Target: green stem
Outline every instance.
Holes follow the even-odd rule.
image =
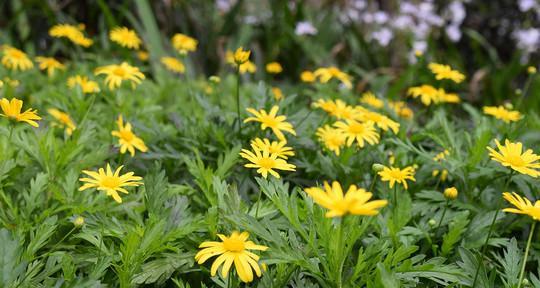
[[[342,280],[343,262],[341,258],[343,257],[343,253],[340,253],[345,250],[345,248],[343,244],[343,228],[345,220],[345,216],[343,216],[340,220],[340,222],[338,226],[337,237],[338,235],[337,248],[334,252],[336,257],[336,260],[338,264],[337,279],[337,286],[335,286],[339,288],[343,287]]]
[[[478,279],[480,267],[483,261],[487,246],[490,238],[493,231],[493,228],[497,218],[500,208],[502,200],[502,196],[501,198],[500,196],[496,206],[496,211],[494,216],[491,222],[486,239],[482,247],[480,259],[478,259],[478,265],[475,274],[472,287],[474,288]],[[515,170],[511,170],[511,171],[502,191],[506,193],[506,191],[513,175],[514,171]]]
[[[442,223],[446,213],[447,209],[449,205],[449,199],[446,200],[446,204],[445,206],[441,217],[437,227],[435,231],[436,232],[438,231]]]
[[[377,180],[378,174],[376,171],[375,174],[373,178],[372,182],[369,189],[370,190],[368,191],[373,193],[373,189]]]
[[[256,209],[255,218],[258,219],[258,215],[259,211],[260,202],[262,194],[262,190],[259,189],[259,193],[258,198],[256,204],[257,205]]]
[[[310,110],[302,120],[296,125],[296,129],[298,129],[311,114],[311,113],[315,110],[311,109]]]
[[[518,287],[516,288],[521,288],[522,283],[523,281],[526,265],[527,260],[530,246],[533,234],[534,234],[535,227],[536,225],[536,221],[534,220],[529,234],[527,243],[524,257],[518,282]]]
[[[236,94],[237,114],[238,130],[238,134],[239,138],[240,138],[242,130],[242,126],[240,112],[240,65],[237,65],[237,81]]]
[[[13,125],[9,125],[10,128],[9,129],[8,143],[12,142],[11,141],[12,136],[14,128]]]
[[[88,116],[94,105],[96,97],[97,97],[95,93],[94,93],[91,98],[90,103],[87,110],[84,115],[82,121],[81,119],[80,126],[82,127],[85,122],[86,121]]]
[[[529,74],[529,77],[528,77],[524,86],[524,88],[520,97],[516,105],[516,109],[518,110],[520,109],[524,99],[525,98],[535,74]]]

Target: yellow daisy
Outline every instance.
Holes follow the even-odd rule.
[[[257,173],[261,174],[266,179],[269,173],[276,178],[280,178],[280,176],[275,170],[295,171],[296,166],[292,164],[287,163],[286,160],[279,158],[277,154],[266,151],[262,151],[258,149],[254,149],[253,152],[246,149],[241,149],[240,156],[246,159],[251,163],[243,165],[248,168],[257,168]]]
[[[393,188],[395,183],[402,184],[406,190],[408,189],[408,185],[406,180],[416,181],[414,177],[415,170],[411,165],[402,169],[394,167],[388,167],[384,166],[383,170],[377,173],[381,177],[381,181],[390,182],[389,185],[390,188]]]
[[[540,156],[533,153],[533,150],[529,149],[522,153],[523,147],[521,142],[512,143],[507,138],[503,147],[498,140],[495,140],[497,147],[500,152],[495,151],[492,147],[487,147],[491,159],[498,162],[502,165],[510,168],[522,174],[528,175],[535,178],[540,176],[540,171],[536,170],[540,168]]]
[[[47,70],[47,73],[49,77],[53,76],[55,72],[56,69],[63,70],[65,69],[65,65],[64,65],[55,59],[51,57],[43,57],[39,56],[35,58],[37,59],[36,60],[39,64],[39,69],[42,70]]]
[[[338,130],[346,136],[347,140],[347,145],[350,146],[356,141],[359,147],[364,147],[365,143],[372,145],[379,143],[379,135],[375,129],[372,122],[360,122],[353,120],[344,120],[347,122],[338,121],[334,125]]]
[[[322,83],[326,83],[329,81],[334,78],[340,80],[342,84],[343,84],[349,89],[353,88],[352,87],[351,76],[345,73],[336,67],[329,67],[325,68],[319,68],[315,70],[314,75],[320,80],[318,81]]]
[[[47,110],[49,114],[55,118],[59,123],[63,128],[64,126],[67,135],[71,135],[74,129],[75,131],[76,127],[76,126],[69,114],[66,113],[54,108],[51,108]]]
[[[437,80],[448,79],[452,80],[456,83],[460,83],[461,82],[465,79],[465,75],[456,70],[453,70],[449,65],[445,65],[436,63],[429,63],[428,67],[434,75],[435,74]]]
[[[6,118],[14,120],[18,122],[25,122],[34,127],[38,127],[40,125],[34,120],[41,120],[41,117],[37,115],[37,110],[28,109],[21,113],[21,110],[23,105],[23,101],[18,99],[14,98],[9,101],[5,98],[1,98],[0,101],[0,106],[3,112],[0,116],[6,117]]]
[[[132,66],[125,62],[123,62],[119,65],[111,65],[103,66],[96,68],[94,74],[97,75],[105,74],[106,76],[105,82],[108,86],[110,90],[113,90],[120,86],[124,80],[130,81],[132,85],[132,88],[141,83],[145,76],[137,67]]]
[[[211,276],[215,276],[220,266],[222,266],[221,275],[223,278],[227,278],[233,263],[240,280],[246,283],[251,282],[254,280],[253,270],[259,278],[262,274],[261,269],[258,262],[259,256],[247,250],[253,250],[266,251],[268,247],[256,244],[251,241],[247,241],[249,235],[248,231],[240,233],[235,231],[228,237],[222,234],[217,234],[222,242],[212,241],[206,241],[200,244],[198,248],[203,248],[195,256],[196,263],[201,264],[210,258],[219,255],[213,263],[210,270]]]
[[[274,105],[268,114],[263,108],[259,111],[252,108],[245,109],[255,117],[249,117],[244,120],[244,123],[255,121],[261,123],[261,130],[265,130],[266,128],[270,128],[279,140],[285,140],[285,137],[282,131],[288,132],[293,135],[297,135],[293,127],[289,122],[286,122],[286,116],[282,115],[277,115],[279,108],[277,105]]]
[[[33,64],[27,54],[20,50],[16,48],[10,46],[4,45],[2,48],[3,55],[1,61],[2,65],[11,70],[19,70],[24,71],[32,68]]]
[[[179,60],[177,58],[171,57],[162,57],[160,60],[161,62],[169,71],[177,73],[182,74],[185,72],[185,67],[183,63]]]
[[[519,111],[509,110],[502,106],[484,106],[483,109],[484,114],[493,116],[494,117],[507,123],[518,121],[522,118],[522,116]]]
[[[124,165],[118,167],[113,174],[109,164],[107,164],[106,171],[102,168],[99,168],[98,172],[93,171],[83,170],[82,172],[92,178],[81,178],[78,180],[85,183],[78,189],[81,191],[91,188],[96,188],[97,190],[106,192],[107,196],[111,196],[117,203],[122,203],[122,199],[119,195],[118,192],[129,194],[125,187],[144,185],[141,181],[143,177],[135,176],[132,171],[120,176],[120,172]]]
[[[331,187],[325,180],[324,185],[324,190],[318,187],[314,187],[303,189],[307,194],[314,199],[315,202],[321,206],[329,210],[325,216],[328,218],[335,217],[339,217],[347,214],[371,216],[376,215],[380,212],[376,210],[387,205],[387,200],[381,200],[369,201],[373,194],[361,188],[357,188],[355,185],[351,185],[345,195],[339,182],[334,181]]]
[[[308,83],[312,83],[315,82],[316,78],[315,74],[311,71],[305,70],[300,74],[300,78],[302,82]]]
[[[184,34],[178,33],[174,35],[173,36],[171,40],[173,46],[180,54],[184,55],[188,53],[188,52],[192,52],[196,51],[198,43],[199,42],[195,39]]]
[[[325,127],[318,127],[316,134],[321,142],[325,145],[325,147],[339,156],[340,154],[340,149],[345,145],[347,136],[339,130],[328,125],[323,126]]]
[[[265,138],[263,139],[257,138],[251,141],[251,146],[253,150],[267,151],[270,154],[275,154],[279,158],[288,159],[289,156],[294,156],[295,154],[292,148],[286,146],[288,142],[284,141],[274,141],[270,142],[270,140]]]
[[[440,91],[434,87],[430,85],[420,85],[422,86],[418,86],[409,88],[407,94],[411,97],[416,98],[420,97],[421,101],[425,106],[429,106],[433,103],[435,104],[439,102],[440,100]]]
[[[272,87],[271,90],[274,97],[276,101],[278,101],[284,98],[284,96],[282,90],[278,87]]]
[[[143,61],[148,61],[149,57],[149,53],[146,51],[137,51],[136,55],[139,60],[145,62]]]
[[[98,83],[94,81],[89,80],[86,76],[77,75],[68,78],[67,83],[68,87],[72,89],[76,86],[80,87],[83,93],[87,94],[88,93],[95,93],[100,91],[100,89]]]
[[[283,70],[283,69],[280,63],[276,62],[271,62],[266,65],[266,71],[271,74],[278,74],[282,72]]]
[[[407,106],[405,102],[401,101],[389,101],[389,106],[399,117],[407,119],[412,119],[414,115],[414,112],[408,107]]]
[[[111,131],[111,135],[119,138],[120,151],[123,155],[127,151],[129,151],[132,157],[135,155],[135,148],[144,153],[148,150],[148,149],[143,140],[135,135],[132,131],[132,127],[130,123],[126,122],[124,126],[123,118],[120,114],[117,120],[118,130]]]
[[[67,24],[59,24],[52,27],[49,31],[49,35],[53,37],[60,38],[66,38],[75,44],[84,47],[88,47],[93,44],[93,40],[85,37],[83,33],[84,27],[83,25],[76,26]]]
[[[503,192],[503,198],[509,202],[517,208],[506,208],[502,210],[505,212],[520,214],[524,214],[529,216],[536,221],[540,221],[540,201],[535,201],[534,206],[530,200],[524,197],[519,196],[516,192],[508,193],[510,192]]]
[[[375,108],[379,109],[384,107],[384,102],[375,96],[372,92],[368,91],[368,92],[363,93],[361,98],[360,101],[360,102]]]
[[[356,119],[358,111],[353,107],[347,104],[343,101],[339,99],[335,100],[336,101],[319,99],[313,104],[313,107],[322,109],[331,115],[339,119]]]
[[[388,131],[390,128],[394,133],[398,133],[400,125],[399,123],[394,121],[386,116],[376,112],[366,110],[364,113],[360,113],[357,115],[359,115],[357,119],[363,122],[373,122],[376,126],[380,128],[384,131]]]
[[[123,47],[138,50],[142,43],[142,41],[134,30],[131,30],[126,27],[115,27],[110,31],[109,36],[110,40],[118,44]]]

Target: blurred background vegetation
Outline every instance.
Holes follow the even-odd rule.
[[[126,0],[122,1],[90,0],[6,0],[0,2],[0,42],[17,46],[32,54],[45,54],[68,58],[73,49],[48,37],[48,29],[57,23],[84,24],[88,35],[99,43],[85,50],[85,59],[115,57],[114,52],[108,41],[107,33],[113,26],[132,26],[142,37],[154,63],[171,49],[169,39],[175,33],[184,33],[199,40],[199,49],[189,60],[190,75],[218,75],[225,67],[224,52],[242,45],[252,50],[255,62],[259,68],[255,79],[262,79],[264,63],[279,61],[285,69],[278,79],[285,83],[298,81],[298,76],[302,70],[334,65],[347,71],[355,77],[359,93],[368,86],[387,87],[387,93],[401,93],[417,76],[410,64],[416,61],[412,53],[420,49],[429,61],[436,61],[449,64],[465,72],[470,80],[470,85],[461,95],[476,104],[496,104],[517,98],[520,89],[529,84],[525,108],[540,109],[540,79],[528,80],[526,69],[529,65],[538,66],[540,4],[536,0],[458,1],[397,1],[263,0],[254,1],[238,0],[203,0],[191,1],[169,0]]]

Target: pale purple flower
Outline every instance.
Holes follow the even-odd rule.
[[[445,30],[448,37],[452,42],[458,42],[461,38],[462,35],[459,25],[452,24],[448,26],[447,26]]]
[[[450,21],[454,24],[462,23],[466,16],[466,13],[465,8],[462,2],[458,1],[453,1],[448,5],[447,10],[447,14],[449,15]]]
[[[218,10],[222,13],[226,13],[230,11],[233,5],[234,6],[236,2],[236,0],[217,0],[216,2],[216,6]]]
[[[514,31],[513,35],[517,41],[516,45],[519,49],[523,50],[528,53],[536,52],[540,47],[540,29],[530,28],[528,29],[523,29]]]
[[[354,0],[352,3],[351,7],[358,10],[362,10],[366,8],[367,6],[367,2],[364,0]]]
[[[408,15],[399,15],[391,22],[393,27],[400,30],[410,29],[414,24],[414,21],[412,17]]]
[[[518,4],[520,11],[525,12],[526,12],[536,7],[536,4],[537,6],[536,0],[519,0],[518,3]]]
[[[313,35],[317,34],[318,30],[313,26],[311,22],[305,21],[301,21],[296,24],[295,30],[295,34],[300,36],[303,35]]]
[[[387,46],[392,39],[393,37],[393,32],[389,29],[387,28],[383,28],[379,30],[372,33],[372,38],[378,42],[381,46]]]
[[[401,13],[414,15],[418,13],[418,7],[415,5],[409,2],[404,2],[400,4],[400,9]]]
[[[387,22],[389,18],[388,14],[386,12],[382,11],[378,11],[373,14],[373,19],[375,23],[379,24],[383,24]]]

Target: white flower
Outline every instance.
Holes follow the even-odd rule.
[[[458,42],[461,38],[462,35],[459,25],[452,24],[448,26],[447,26],[445,30],[448,37],[452,42]]]
[[[310,22],[306,21],[301,21],[296,24],[295,30],[295,34],[298,35],[313,35],[317,34],[318,31]]]

